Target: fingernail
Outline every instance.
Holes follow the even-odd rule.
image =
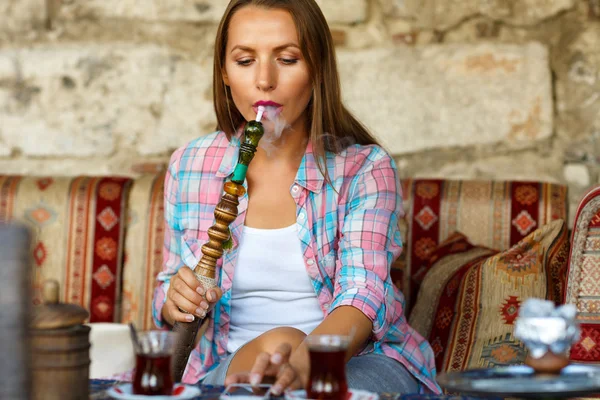
[[[209,303],[207,303],[203,301],[203,303],[202,301],[200,305],[204,310],[208,310],[209,305],[207,304]]]
[[[212,302],[215,296],[214,297],[214,292],[212,291],[208,291],[207,296],[206,295],[207,299],[208,300]]]
[[[194,317],[193,315],[189,314],[188,313],[185,317],[185,319],[189,322],[193,322],[195,318]]]
[[[282,389],[280,385],[279,384],[275,384],[277,385],[272,386],[271,391],[273,395],[279,396],[281,393]]]
[[[203,318],[205,314],[205,310],[204,310],[201,308],[197,308],[195,311],[195,313],[198,317]]]
[[[198,286],[196,290],[197,292],[198,293],[203,296],[205,293],[205,291],[203,287],[202,286]]]
[[[277,353],[274,353],[271,358],[271,362],[274,364],[278,364],[282,362],[282,358],[281,354]]]
[[[259,374],[251,374],[249,381],[250,381],[250,384],[254,386],[259,384],[261,378]]]

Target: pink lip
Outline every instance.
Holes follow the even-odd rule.
[[[278,103],[271,101],[258,101],[253,105],[256,107],[261,106],[270,107],[268,106],[275,107],[282,107],[282,105]]]
[[[278,103],[270,101],[259,101],[255,103],[253,107],[253,111],[257,114],[258,114],[258,108],[259,106],[270,107],[275,108],[274,112],[269,112],[265,113],[264,117],[262,118],[269,119],[269,117],[277,116],[282,112],[283,108],[283,106]]]

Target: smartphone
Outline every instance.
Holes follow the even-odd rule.
[[[261,384],[253,386],[249,384],[232,384],[227,386],[224,392],[220,396],[220,400],[253,400],[268,399],[270,395],[270,390],[273,385],[267,384]]]

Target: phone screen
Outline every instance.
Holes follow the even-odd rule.
[[[254,386],[247,384],[235,384],[227,387],[223,393],[221,397],[232,398],[237,398],[235,399],[240,400],[243,398],[267,398],[269,395],[269,391],[273,385],[263,384]]]

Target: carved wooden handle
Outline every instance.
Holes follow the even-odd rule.
[[[224,243],[230,239],[230,225],[238,216],[239,199],[247,192],[243,186],[248,166],[257,149],[258,143],[264,132],[262,124],[256,121],[250,121],[246,126],[244,132],[244,142],[241,146],[239,159],[233,174],[232,180],[224,184],[224,194],[214,210],[215,223],[208,231],[209,241],[202,246],[201,250],[203,254],[200,260],[194,268],[194,273],[206,290],[217,286],[216,277],[216,266],[224,251]],[[196,319],[192,322],[178,322],[174,324],[173,330],[179,334],[178,342],[174,352],[172,362],[174,380],[180,382],[186,367],[190,353],[193,349],[200,324],[200,320]]]

